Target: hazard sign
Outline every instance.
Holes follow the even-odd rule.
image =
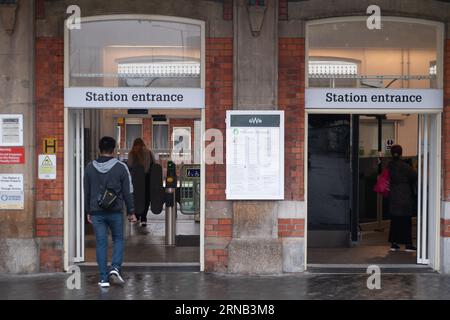
[[[52,154],[46,154],[42,155],[41,153],[38,158],[38,178],[41,179],[49,180],[56,179],[56,155]]]

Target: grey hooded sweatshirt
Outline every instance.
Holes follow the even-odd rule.
[[[127,214],[134,214],[133,188],[129,171],[126,164],[112,157],[101,156],[87,165],[84,175],[84,187],[85,209],[86,214],[94,215],[106,211],[98,206],[98,198],[104,191],[106,187],[115,191],[118,195],[114,205],[111,209],[105,212],[122,212],[124,203],[126,204],[127,210]]]

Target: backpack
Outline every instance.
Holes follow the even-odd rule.
[[[97,196],[97,203],[99,207],[106,211],[110,210],[114,207],[118,194],[112,189],[108,187],[108,180],[107,182],[109,172],[107,173],[106,174],[106,187],[101,186],[101,190],[102,190]]]

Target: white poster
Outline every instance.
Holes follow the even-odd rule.
[[[443,109],[443,90],[439,89],[359,89],[361,88],[349,89],[317,88],[307,88],[305,95],[305,107],[308,109],[407,109]]]
[[[131,87],[127,88],[117,87],[72,87],[64,89],[64,103],[66,108],[100,108],[129,109],[176,108],[180,109],[187,108],[205,108],[205,98],[204,89],[200,88],[141,88]]]
[[[0,114],[0,146],[23,146],[23,115],[19,114]]]
[[[280,111],[227,111],[226,162],[226,198],[232,200],[277,200],[284,199],[284,113]]]
[[[0,174],[0,210],[20,210],[24,209],[24,191],[23,174]]]
[[[38,156],[38,178],[40,179],[47,180],[51,180],[56,179],[56,155],[52,154],[48,154],[42,155],[42,154]]]

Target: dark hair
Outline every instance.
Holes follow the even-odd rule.
[[[129,154],[129,158],[130,156],[132,157],[140,164],[144,166],[145,166],[144,161],[144,151],[145,145],[144,141],[140,138],[136,138],[133,143],[132,149],[131,150]]]
[[[399,159],[402,155],[402,147],[399,145],[393,145],[391,148],[391,154],[394,159]]]
[[[114,151],[116,147],[116,142],[114,138],[107,136],[105,136],[100,139],[99,144],[100,153],[105,154],[112,154]]]

